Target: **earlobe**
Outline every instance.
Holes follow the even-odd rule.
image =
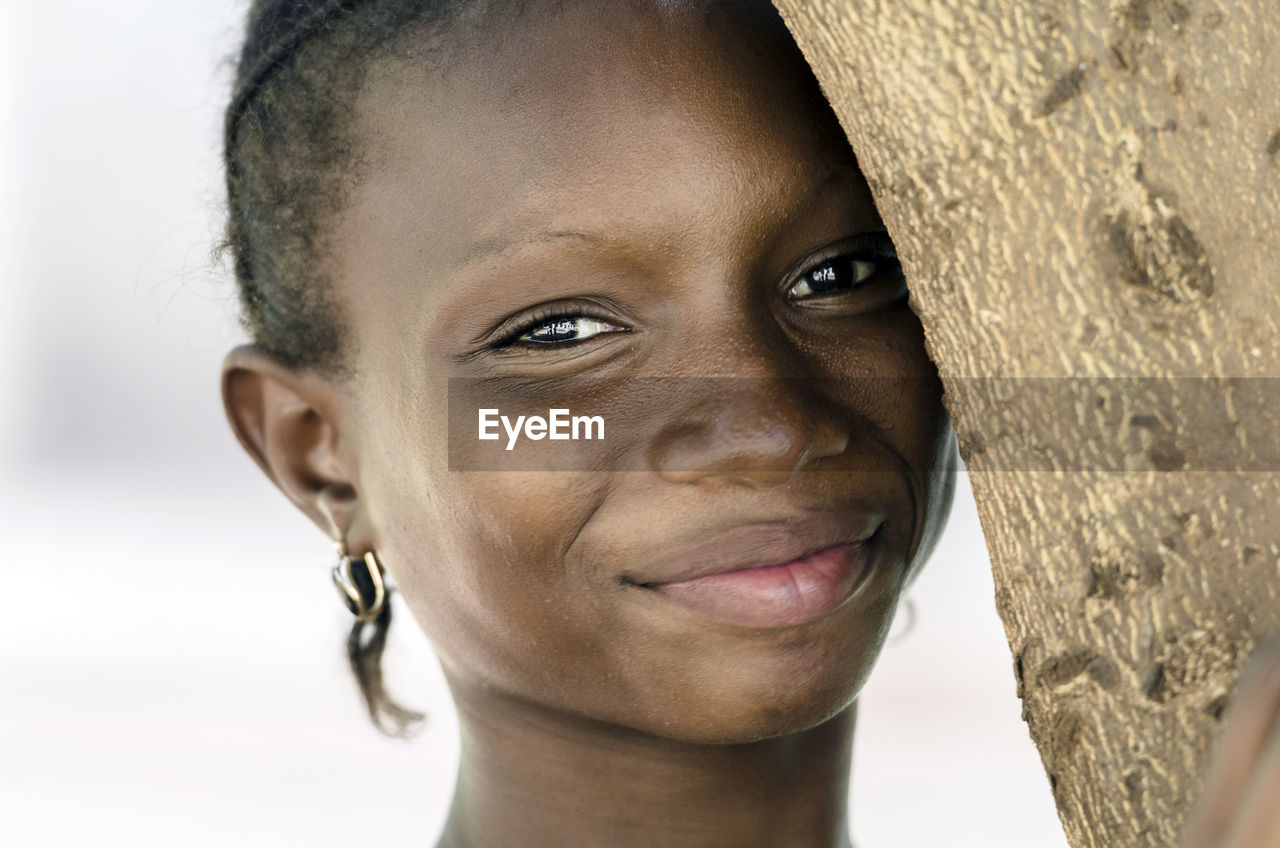
[[[332,382],[318,375],[285,366],[254,344],[237,347],[224,358],[221,380],[222,401],[230,425],[242,447],[285,495],[333,539],[341,539],[353,516],[356,499],[355,484],[338,453],[338,432],[335,419],[340,408],[340,397]]]

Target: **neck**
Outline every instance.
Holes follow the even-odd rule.
[[[439,848],[489,848],[512,845],[554,845],[566,848],[636,848],[660,845],[672,848],[848,848],[848,790],[857,702],[822,724],[801,732],[750,743],[721,745],[683,743],[612,725],[493,700],[492,696],[458,701],[462,743],[457,789]]]

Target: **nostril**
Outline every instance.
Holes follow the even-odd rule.
[[[841,455],[848,449],[850,441],[850,428],[832,411],[828,414],[817,415],[813,427],[813,435],[797,463],[797,469],[813,462],[828,457]]]
[[[709,441],[711,434],[710,421],[693,419],[683,421],[663,428],[652,440],[647,450],[650,467],[671,482],[688,482],[705,471],[698,467],[699,457],[706,452],[699,446]]]
[[[794,473],[794,469],[760,470],[755,471],[743,470],[730,475],[749,487],[759,490],[775,488],[790,480]]]

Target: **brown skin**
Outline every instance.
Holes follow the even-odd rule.
[[[872,667],[901,595],[933,549],[951,501],[954,442],[919,323],[887,273],[858,288],[798,301],[788,294],[793,271],[822,264],[825,249],[883,227],[844,136],[788,36],[771,14],[740,3],[707,11],[698,4],[582,4],[499,23],[449,61],[444,77],[410,64],[379,64],[356,114],[370,164],[331,233],[331,269],[349,326],[354,377],[345,382],[282,366],[251,345],[227,357],[223,398],[243,445],[295,505],[354,553],[375,549],[438,653],[458,709],[464,743],[458,788],[441,846],[847,846],[848,783],[857,694]],[[641,583],[670,578],[699,540],[746,526],[787,536],[803,517],[833,515],[876,532],[871,580],[836,612],[794,626],[760,629],[721,623],[674,605]],[[482,404],[512,415],[565,407],[610,421],[605,442],[558,442],[559,471],[450,471],[450,446],[456,466],[536,467],[550,443],[526,441],[512,453],[475,439],[474,409]],[[493,347],[492,328],[548,303],[573,305],[615,329],[571,345]],[[472,383],[450,395],[448,378],[484,379],[484,398]],[[853,381],[868,376],[901,378],[886,388]],[[544,377],[538,390],[498,377]],[[470,410],[450,430],[449,408]]]

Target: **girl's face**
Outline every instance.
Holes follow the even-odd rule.
[[[359,104],[357,119],[369,160],[332,241],[340,297],[351,324],[355,370],[337,426],[358,501],[348,540],[355,551],[374,547],[437,650],[461,710],[472,697],[503,698],[687,741],[743,742],[813,726],[849,704],[869,672],[902,593],[934,544],[950,504],[954,450],[935,372],[894,264],[874,255],[889,242],[852,153],[799,53],[767,4],[607,3],[535,4],[530,14],[478,30],[435,71],[407,62],[378,64]],[[603,419],[603,439],[552,440],[478,438],[481,407],[511,420],[559,409]],[[671,586],[659,585],[703,574],[790,561],[816,553],[791,567]]]

